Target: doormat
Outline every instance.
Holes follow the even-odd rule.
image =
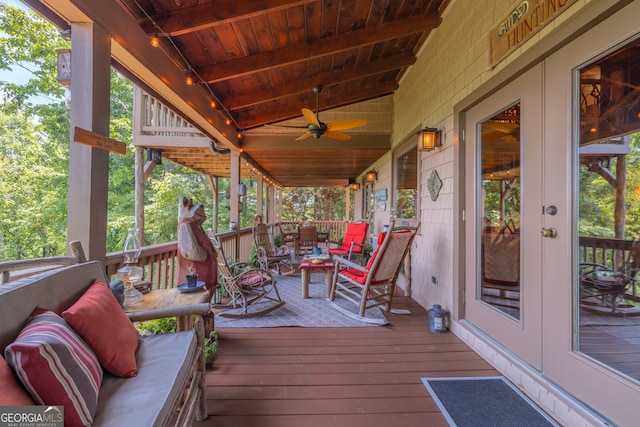
[[[502,376],[494,377],[466,377],[444,378],[421,378],[424,384],[447,420],[451,426],[458,426],[462,427],[473,426],[483,427],[488,426],[496,427],[501,426],[509,427],[520,426],[532,427],[536,426],[560,426],[555,421],[538,407],[525,395],[521,391]]]

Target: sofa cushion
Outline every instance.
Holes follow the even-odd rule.
[[[4,358],[0,356],[0,406],[26,406],[35,405],[35,403],[19,381],[13,371]]]
[[[180,396],[190,375],[196,350],[196,337],[193,331],[139,337],[137,355],[138,374],[133,378],[119,378],[106,372],[98,401],[98,407],[94,418],[95,424],[103,427],[140,426],[162,426],[173,414],[171,410],[177,400]]]
[[[67,322],[84,340],[94,352],[103,368],[114,375],[122,377],[134,377],[137,369],[135,354],[138,344],[138,332],[126,315],[107,285],[98,279],[86,291],[70,308],[62,312],[62,316]]]
[[[84,426],[92,424],[94,414],[98,399],[98,395],[103,376],[103,371],[94,353],[61,317],[51,311],[36,308],[15,341],[5,348],[5,357],[36,402],[41,405],[64,405],[65,426]]]

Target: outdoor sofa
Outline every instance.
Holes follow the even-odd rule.
[[[47,405],[64,405],[65,425],[132,426],[190,425],[194,418],[201,420],[207,417],[205,386],[205,369],[203,351],[203,314],[210,312],[209,304],[199,304],[188,307],[195,317],[194,330],[163,335],[139,336],[131,322],[186,314],[184,306],[175,313],[170,309],[136,313],[127,317],[109,288],[102,265],[94,260],[54,270],[0,285],[0,356],[0,389],[13,391],[0,393],[0,405],[24,404]],[[30,334],[34,328],[48,328],[47,336],[58,334],[52,342],[45,342],[35,353],[55,353],[49,359],[52,367],[36,367],[37,372],[29,372],[29,363],[42,363],[37,354],[31,354],[31,359],[25,356],[29,348],[39,344],[42,334]],[[34,397],[34,390],[40,396],[49,400],[42,402]],[[73,325],[75,335],[68,333],[68,325]],[[15,375],[18,369],[25,369],[22,376]],[[17,367],[10,364],[10,360],[19,363]],[[87,347],[96,355],[92,358]],[[87,346],[78,343],[78,337]],[[63,320],[70,320],[66,327]]]

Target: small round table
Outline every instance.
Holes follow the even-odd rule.
[[[301,274],[302,298],[308,298],[309,294],[310,272],[325,272],[326,297],[330,296],[331,283],[333,275],[334,265],[332,260],[328,259],[320,263],[314,263],[309,259],[303,258],[299,267]]]

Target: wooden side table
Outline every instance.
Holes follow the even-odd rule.
[[[211,298],[210,290],[203,289],[193,292],[184,293],[175,288],[168,289],[154,289],[145,294],[142,302],[136,304],[128,305],[125,299],[124,310],[127,313],[132,313],[151,310],[159,310],[184,306],[186,308],[191,305],[202,303],[208,303]],[[180,331],[190,330],[192,327],[191,316],[187,314],[177,316],[177,330]]]
[[[325,296],[329,298],[334,267],[333,261],[329,260],[321,263],[315,264],[308,260],[303,258],[299,267],[301,274],[302,298],[309,298],[309,291],[308,293],[311,272],[324,272],[325,278],[326,291]]]

